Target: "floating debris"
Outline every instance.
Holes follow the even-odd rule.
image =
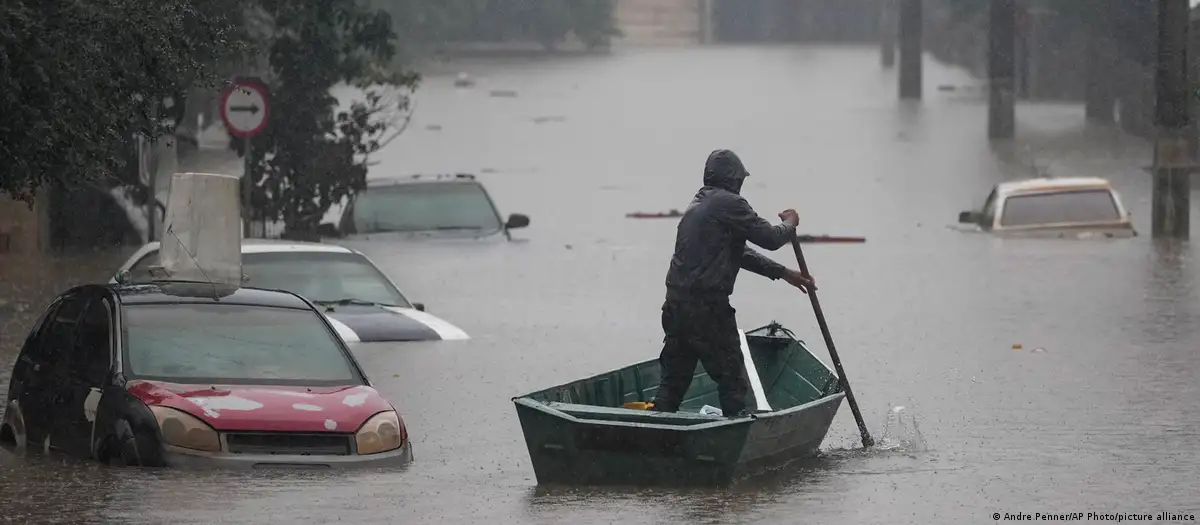
[[[1032,353],[1044,353],[1047,351],[1043,348],[1039,347],[1032,350]]]
[[[535,117],[532,122],[539,124],[549,122],[561,122],[565,121],[565,117],[557,116],[545,116],[541,117]]]
[[[960,85],[942,84],[937,86],[937,90],[941,92],[970,91],[983,91],[987,90],[987,85]]]
[[[517,92],[514,90],[493,90],[489,93],[491,97],[509,98],[513,98],[517,97]]]
[[[465,72],[460,72],[457,76],[454,83],[454,87],[471,87],[475,85],[475,81]]]
[[[626,214],[626,218],[676,218],[682,216],[682,212],[676,209],[672,209],[667,212],[652,213],[644,212],[634,212]]]
[[[1016,343],[1012,345],[1012,348],[1014,351],[1022,349],[1023,347],[1021,344],[1017,343]]]
[[[440,131],[443,129],[441,125],[433,124],[425,126],[425,129],[431,131]]]

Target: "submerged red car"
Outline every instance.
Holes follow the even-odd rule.
[[[78,457],[135,466],[329,467],[404,464],[413,458],[405,423],[395,408],[374,389],[346,345],[323,315],[307,300],[290,292],[187,282],[91,285],[74,288],[55,298],[27,337],[14,368],[0,434],[0,443],[14,452],[59,452]]]

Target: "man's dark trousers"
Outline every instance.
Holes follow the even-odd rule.
[[[743,412],[748,385],[735,317],[735,310],[726,299],[684,300],[668,299],[662,307],[662,325],[665,333],[663,349],[659,359],[662,373],[662,377],[652,410],[676,413],[692,381],[698,361],[717,385],[721,408],[725,417],[735,417]]]

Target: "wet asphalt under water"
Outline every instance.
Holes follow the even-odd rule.
[[[628,52],[608,56],[466,62],[452,66],[473,73],[479,85],[466,91],[453,89],[451,76],[428,77],[420,89],[415,123],[380,158],[371,176],[460,171],[479,173],[504,213],[528,213],[532,227],[514,232],[519,242],[401,242],[383,237],[345,242],[366,252],[398,281],[409,297],[472,334],[472,341],[355,347],[376,386],[401,409],[414,439],[416,461],[402,472],[207,473],[113,469],[66,460],[3,457],[0,483],[5,519],[20,521],[187,523],[484,523],[973,523],[991,521],[993,512],[1197,512],[1200,421],[1200,340],[1194,247],[1149,240],[1149,146],[1111,132],[1084,128],[1082,108],[1071,105],[1023,105],[1018,111],[1020,139],[1013,148],[991,148],[985,138],[986,109],[980,96],[938,92],[937,84],[970,84],[965,74],[927,60],[925,102],[896,103],[894,71],[881,70],[873,48],[721,47]],[[683,209],[699,186],[704,157],[716,147],[737,150],[753,174],[742,192],[764,217],[795,206],[805,232],[867,236],[864,245],[814,245],[805,250],[834,339],[871,430],[880,440],[886,413],[899,404],[917,418],[928,448],[862,451],[849,406],[844,403],[825,443],[825,455],[723,490],[538,489],[510,397],[657,356],[661,342],[659,313],[676,221],[625,219],[625,212]],[[959,211],[978,205],[995,182],[1027,175],[1030,156],[1054,174],[1109,176],[1122,192],[1143,236],[1121,241],[1000,240],[950,229]],[[792,288],[743,272],[732,300],[744,329],[780,321],[829,362],[807,299]],[[6,323],[4,358],[10,364],[31,319],[28,312]],[[88,274],[75,269],[69,279],[107,278],[120,255]],[[794,268],[788,248],[768,255]],[[23,299],[35,312],[49,297],[42,295]],[[517,97],[489,97],[492,89],[515,90]]]

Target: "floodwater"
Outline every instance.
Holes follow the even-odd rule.
[[[382,154],[372,176],[461,171],[479,173],[504,213],[528,213],[533,225],[515,233],[521,242],[399,244],[379,239],[354,242],[396,278],[410,297],[473,335],[471,342],[356,347],[378,387],[400,407],[414,437],[416,461],[403,472],[202,474],[101,468],[70,461],[5,458],[0,480],[5,519],[30,522],[243,523],[974,523],[992,521],[992,512],[1198,513],[1200,419],[1200,325],[1194,248],[1148,238],[1150,148],[1145,143],[1084,126],[1081,107],[1022,106],[1017,146],[993,150],[986,142],[985,107],[978,95],[938,92],[935,85],[971,83],[963,73],[927,61],[925,100],[917,105],[896,103],[894,71],[882,71],[872,48],[718,47],[618,53],[612,56],[462,63],[449,68],[474,74],[477,87],[456,91],[452,75],[427,78],[419,93],[417,115],[407,134]],[[656,356],[661,342],[659,311],[675,221],[625,219],[625,212],[682,209],[700,184],[703,159],[716,147],[739,151],[753,175],[742,192],[765,217],[795,206],[806,232],[866,236],[864,245],[814,245],[805,249],[823,307],[854,391],[876,438],[896,405],[919,423],[924,445],[863,452],[849,407],[844,404],[826,441],[824,456],[724,490],[538,489],[510,397]],[[1100,175],[1114,179],[1145,236],[1119,241],[999,240],[949,229],[959,211],[979,204],[993,183],[1029,174],[1029,157],[1055,175]],[[744,273],[732,298],[743,328],[781,321],[828,360],[807,298],[785,285]],[[6,361],[30,320],[26,314],[5,325]],[[110,267],[100,267],[75,279],[106,278]],[[794,267],[787,248],[769,255]],[[517,97],[489,97],[490,90],[514,90]],[[45,297],[24,298],[40,309]]]

